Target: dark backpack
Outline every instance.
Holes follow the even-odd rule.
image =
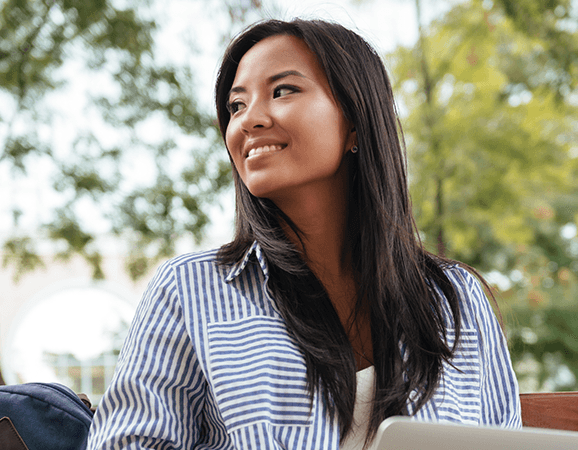
[[[88,433],[93,416],[88,399],[83,400],[67,387],[56,383],[28,383],[19,385],[0,386],[0,450],[86,450]]]

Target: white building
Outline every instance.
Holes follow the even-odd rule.
[[[11,266],[0,268],[0,365],[5,384],[43,381],[63,383],[78,393],[86,393],[93,403],[97,404],[112,376],[118,352],[137,304],[150,278],[150,274],[135,283],[127,276],[121,256],[106,256],[103,263],[106,281],[92,281],[90,267],[79,257],[73,258],[67,263],[54,261],[51,257],[44,257],[46,267],[25,275],[17,282],[13,278],[14,270]]]

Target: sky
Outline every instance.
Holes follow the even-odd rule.
[[[155,41],[159,51],[156,56],[161,62],[181,62],[185,60],[190,64],[200,87],[195,93],[197,102],[208,111],[213,110],[213,87],[224,46],[219,38],[226,32],[216,13],[207,8],[207,1],[178,0],[154,1],[152,14],[160,25]],[[417,26],[414,0],[336,0],[332,1],[304,0],[261,0],[266,14],[276,18],[289,19],[294,17],[319,18],[336,21],[356,30],[372,44],[380,54],[386,54],[399,45],[412,45],[417,38]],[[105,73],[96,75],[83,68],[82,58],[72,57],[56,72],[59,79],[66,83],[66,87],[53,92],[45,98],[54,114],[51,126],[39,126],[37,130],[42,139],[57,142],[56,148],[71,149],[78,129],[93,129],[104,146],[114,146],[118,131],[103,123],[98,111],[90,106],[89,94],[95,97],[114,95],[115,86],[107,82]],[[40,223],[47,222],[52,210],[63,200],[50,189],[50,167],[39,160],[31,164],[29,169],[32,176],[14,180],[10,175],[8,165],[0,165],[0,187],[7,195],[0,202],[0,240],[11,233],[11,208],[20,205],[30,205],[19,223],[22,228],[33,229]],[[222,200],[225,212],[216,207],[213,212],[214,220],[204,245],[211,246],[222,243],[231,234],[232,220],[232,196]],[[131,166],[123,168],[125,178],[142,180],[146,183],[146,174],[153,174],[152,161],[145,158],[135,158]],[[422,0],[422,17],[426,21],[437,15],[459,0]],[[80,205],[97,233],[108,229],[109,221],[95,216],[93,205],[88,202]],[[165,130],[148,126],[148,122],[137,129],[139,137],[151,142],[162,141]],[[0,91],[0,111],[14,100],[3,97]],[[190,148],[189,142],[176,142],[179,147]],[[191,56],[191,45],[198,51]],[[20,126],[28,126],[24,119]],[[11,113],[1,114],[8,117]]]
[[[153,15],[160,25],[155,41],[158,48],[157,56],[161,62],[182,62],[184,58],[191,65],[200,87],[195,93],[198,103],[209,111],[213,109],[213,86],[224,47],[219,38],[226,32],[216,13],[207,8],[207,1],[168,0],[153,2]],[[414,0],[319,1],[293,0],[263,0],[263,9],[274,18],[289,19],[294,17],[319,18],[337,21],[358,31],[383,55],[400,44],[411,45],[417,37]],[[102,74],[96,75],[83,68],[82,58],[72,57],[55,75],[66,84],[65,88],[56,90],[45,98],[54,114],[51,125],[36,128],[41,138],[56,142],[56,150],[73,148],[73,142],[77,135],[76,129],[94,129],[104,146],[114,145],[117,131],[103,124],[94,107],[91,111],[89,96],[114,95],[114,87]],[[40,223],[46,222],[51,211],[63,200],[50,189],[50,168],[39,159],[29,164],[30,177],[12,178],[7,165],[0,165],[0,187],[7,195],[0,202],[0,240],[11,233],[11,209],[20,205],[30,205],[21,219],[20,227],[32,230]],[[232,219],[232,198],[223,199],[228,215],[223,215],[219,208],[214,208],[214,226],[209,230],[205,245],[220,243],[230,235]],[[145,180],[145,174],[154,172],[146,158],[135,159],[131,167],[125,168],[127,178],[134,177]],[[163,139],[163,133],[157,128],[144,125],[138,129],[139,136],[153,142]],[[431,16],[434,12],[430,5],[448,5],[451,0],[422,0],[425,17]],[[9,105],[14,101],[0,92],[0,111],[3,117],[10,117]],[[101,230],[108,230],[108,221],[100,219],[93,214],[90,218],[91,226]],[[84,206],[87,217],[93,210],[93,206],[87,202]],[[26,127],[28,123],[24,119],[19,126]],[[198,51],[191,56],[191,45]],[[179,146],[186,148],[191,146],[184,142]]]
[[[158,48],[157,56],[160,62],[186,62],[190,64],[200,87],[195,93],[197,102],[209,112],[213,109],[213,87],[224,45],[220,38],[225,32],[224,20],[207,8],[207,1],[168,0],[153,2],[153,13],[160,26],[155,41]],[[358,31],[382,54],[392,51],[397,45],[412,45],[417,37],[415,2],[411,0],[337,0],[333,1],[299,0],[262,0],[263,8],[270,17],[289,19],[294,17],[319,18],[336,21]],[[45,98],[53,113],[51,125],[37,127],[40,137],[56,143],[56,150],[73,148],[78,129],[95,130],[103,145],[114,146],[118,131],[103,123],[97,109],[90,107],[89,95],[96,97],[114,95],[114,86],[106,81],[106,74],[95,75],[84,68],[82,58],[72,57],[55,75],[66,84],[65,88],[56,90]],[[64,201],[51,189],[50,166],[38,159],[29,165],[30,177],[12,178],[7,165],[0,165],[0,189],[7,194],[0,201],[0,241],[11,235],[11,208],[29,204],[20,220],[20,227],[33,233],[39,223],[47,222],[53,209]],[[208,231],[203,247],[214,246],[227,241],[232,232],[233,197],[229,195],[221,200],[223,208],[217,207],[211,212],[213,225]],[[146,158],[135,158],[132,164],[123,168],[125,179],[135,178],[147,184],[146,174],[150,174],[151,182],[154,175],[153,162]],[[109,223],[105,218],[95,215],[93,206],[89,201],[79,206],[83,215],[88,217],[93,230],[100,233],[108,229]],[[424,20],[436,15],[458,0],[421,0]],[[138,136],[150,142],[161,141],[166,135],[166,131],[146,124],[137,129]],[[3,117],[10,117],[10,112],[4,112],[13,101],[12,97],[3,97],[0,91],[0,111]],[[179,147],[190,148],[190,142],[176,142]],[[26,127],[28,123],[24,119],[19,126]],[[52,247],[48,243],[44,245],[49,253]],[[191,56],[191,46],[197,50]]]
[[[319,18],[335,21],[357,31],[382,54],[392,51],[397,45],[412,45],[417,40],[417,26],[414,0],[337,0],[333,1],[283,0],[263,0],[263,10],[272,17],[288,20],[294,17]],[[213,39],[200,40],[199,36],[210,36],[215,34],[214,24],[211,20],[196,22],[193,28],[186,18],[202,14],[202,4],[185,0],[172,0],[163,6],[164,16],[170,25],[165,28],[158,41],[168,59],[178,60],[180,56],[187,53],[187,40],[192,38],[202,51],[197,69],[204,68],[199,73],[201,82],[207,86],[203,99],[207,104],[212,105],[212,89],[223,47]],[[458,1],[456,0],[422,0],[422,13],[424,20],[428,20]]]

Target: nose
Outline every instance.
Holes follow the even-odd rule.
[[[272,118],[266,106],[261,102],[253,102],[247,106],[242,118],[242,122],[241,123],[243,131],[248,133],[255,129],[262,128],[269,128],[272,124]]]

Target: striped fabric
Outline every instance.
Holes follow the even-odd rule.
[[[98,408],[89,437],[88,449],[339,449],[339,429],[336,416],[331,418],[320,396],[310,399],[306,387],[306,369],[303,357],[294,339],[289,335],[275,303],[265,288],[269,272],[261,249],[256,242],[238,264],[227,268],[216,265],[216,251],[181,256],[162,265],[150,283],[140,303],[118,362],[114,378]],[[417,412],[411,403],[407,407],[417,420],[462,422],[472,424],[495,424],[506,427],[521,427],[518,389],[504,338],[490,306],[477,281],[463,269],[453,268],[446,272],[459,293],[463,318],[462,334],[453,366],[446,363],[439,388],[431,400]],[[453,344],[454,334],[449,306],[445,304],[449,343]]]

